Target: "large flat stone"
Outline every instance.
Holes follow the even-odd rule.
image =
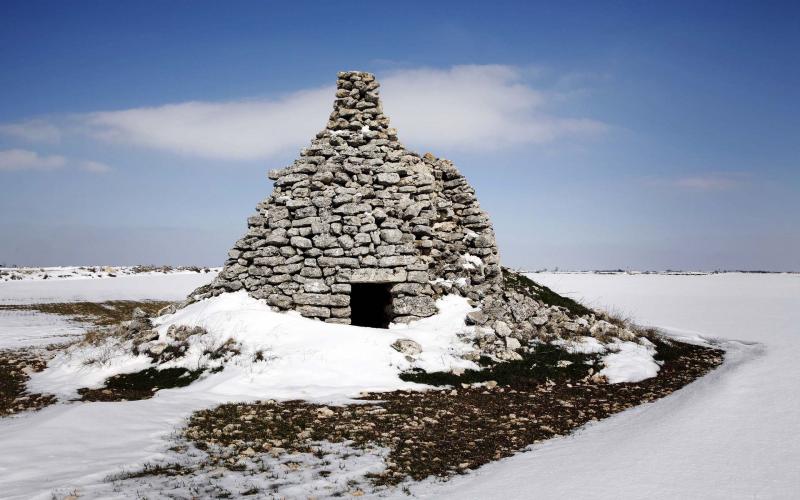
[[[351,283],[401,283],[406,281],[407,277],[407,273],[404,269],[390,270],[392,269],[369,268],[363,268],[361,269],[356,269],[351,273],[350,280]]]
[[[297,293],[292,296],[292,298],[296,304],[301,305],[328,306],[333,306],[338,307],[349,306],[350,300],[349,295],[314,294],[312,293]]]

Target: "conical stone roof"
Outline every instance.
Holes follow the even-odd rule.
[[[350,294],[353,283],[389,283],[393,321],[406,322],[436,314],[435,299],[446,293],[458,293],[480,303],[489,294],[502,293],[502,277],[493,228],[469,184],[451,162],[427,154],[422,157],[404,148],[383,112],[378,92],[379,84],[370,72],[339,72],[333,110],[327,124],[289,167],[268,172],[275,185],[272,194],[257,206],[256,214],[248,218],[248,230],[230,251],[223,270],[210,285],[196,291],[190,299],[197,300],[230,291],[246,290],[250,295],[282,310],[296,310],[305,316],[338,323],[351,323]]]

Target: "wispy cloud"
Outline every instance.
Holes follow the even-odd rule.
[[[0,124],[0,134],[23,140],[27,142],[44,143],[58,143],[61,138],[61,133],[59,127],[43,119],[35,119],[17,123]]]
[[[0,150],[0,171],[42,170],[53,170],[63,167],[66,163],[66,158],[58,155],[41,155],[37,152],[19,149]]]
[[[91,173],[98,174],[103,174],[113,171],[112,167],[104,163],[96,161],[84,161],[80,163],[79,168],[84,171]]]
[[[735,189],[740,187],[747,183],[750,177],[749,174],[741,172],[712,172],[693,175],[690,175],[667,179],[650,179],[649,184],[653,185],[664,186],[687,191],[699,191],[703,192],[714,191],[725,191]]]
[[[512,66],[484,65],[480,66],[458,66],[448,69],[414,69],[395,72],[384,79],[384,107],[405,141],[415,146],[440,147],[468,150],[492,150],[528,143],[546,143],[564,137],[592,134],[605,131],[608,126],[596,120],[555,116],[544,111],[555,99],[555,95],[533,87],[523,80],[523,70]]]
[[[385,109],[404,142],[412,148],[441,148],[471,150],[492,150],[516,145],[544,143],[567,137],[591,135],[606,130],[608,126],[596,120],[561,116],[547,111],[559,98],[556,94],[535,88],[526,81],[526,71],[521,68],[499,65],[474,65],[437,69],[431,68],[399,69],[380,76]],[[324,126],[330,112],[334,88],[330,86],[295,92],[278,98],[220,102],[196,101],[79,115],[61,121],[61,126],[103,142],[130,144],[148,149],[186,156],[220,160],[248,160],[269,158],[299,148]],[[33,137],[36,123],[43,138],[48,127],[38,121],[6,125],[7,130],[26,131]],[[57,123],[46,123],[58,132]]]
[[[244,160],[270,157],[295,147],[307,140],[325,123],[333,90],[327,88],[298,92],[279,99],[225,102],[189,102],[149,108],[138,108],[120,111],[100,112],[78,117],[91,136],[103,141],[134,144],[142,147],[190,156],[229,160]]]

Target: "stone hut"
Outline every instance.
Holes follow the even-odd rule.
[[[464,318],[476,349],[468,357],[487,355],[499,360],[521,359],[519,352],[539,342],[589,335],[602,339],[634,339],[636,334],[624,324],[612,324],[607,318],[516,273],[502,272],[492,224],[476,199],[475,191],[450,161],[427,154],[420,156],[403,148],[382,109],[375,76],[362,72],[339,72],[334,107],[325,129],[318,133],[291,166],[269,172],[275,188],[248,219],[248,230],[229,252],[225,266],[213,282],[194,291],[182,304],[168,307],[163,312],[172,312],[193,302],[240,289],[280,310],[294,310],[307,317],[333,323],[382,328],[393,322],[409,322],[436,314],[436,298],[455,293],[468,298],[475,309]]]
[[[458,293],[480,303],[488,295],[502,293],[502,277],[493,228],[486,213],[480,207],[473,189],[451,162],[426,153],[423,157],[403,147],[382,108],[376,78],[368,72],[339,72],[333,109],[327,124],[289,167],[268,172],[275,185],[272,194],[258,205],[255,214],[248,218],[248,230],[230,251],[223,270],[210,285],[194,292],[192,301],[240,289],[280,310],[295,310],[307,317],[329,322],[386,328],[390,322],[408,322],[436,314],[435,300],[445,293]]]

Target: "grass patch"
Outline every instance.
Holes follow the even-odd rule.
[[[579,378],[587,376],[590,368],[598,370],[598,356],[570,352],[552,345],[540,344],[533,351],[522,354],[523,359],[492,364],[488,358],[482,358],[480,364],[484,365],[484,369],[476,370],[469,369],[458,375],[452,372],[427,372],[420,370],[408,371],[400,375],[401,380],[437,386],[467,384],[495,381],[500,385],[516,388],[529,388],[547,380],[558,380],[568,378]]]
[[[537,283],[522,274],[513,271],[507,268],[503,268],[504,285],[506,289],[513,290],[531,296],[540,300],[547,305],[563,307],[575,315],[580,316],[589,315],[595,312],[572,299],[558,294],[547,287]]]
[[[18,350],[0,350],[0,417],[11,415],[30,410],[36,410],[54,403],[56,400],[55,396],[46,394],[28,393],[26,385],[29,378],[29,372],[39,372],[45,367],[45,358],[34,349],[20,349]]]
[[[32,310],[44,313],[55,314],[67,316],[79,321],[91,323],[97,326],[109,326],[118,324],[124,321],[130,320],[134,309],[140,308],[150,315],[154,315],[161,309],[172,303],[164,301],[107,301],[103,302],[83,302],[49,303],[22,305],[0,305],[0,310]]]
[[[82,388],[78,390],[82,401],[112,401],[149,399],[158,389],[163,389],[188,386],[202,374],[204,370],[189,370],[185,368],[168,368],[161,370],[154,368],[149,368],[138,372],[115,375],[106,379],[104,387],[97,389]]]
[[[106,477],[106,481],[120,481],[140,478],[152,476],[178,476],[186,474],[191,471],[179,463],[157,464],[146,463],[141,469],[134,471],[124,472]]]

